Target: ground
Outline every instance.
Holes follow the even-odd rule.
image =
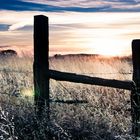
[[[131,135],[131,109],[130,96],[131,92],[126,90],[99,86],[79,84],[50,80],[50,98],[52,101],[59,100],[84,100],[88,103],[78,104],[65,104],[53,102],[50,103],[50,120],[47,120],[47,114],[44,113],[42,116],[38,117],[35,112],[34,100],[32,64],[33,64],[33,58],[26,57],[20,58],[16,57],[11,59],[8,58],[1,61],[0,62],[0,118],[2,121],[0,128],[0,132],[1,134],[0,139],[7,139],[9,138],[14,139],[31,140],[29,139],[40,140],[52,139],[55,140],[59,139],[62,140],[99,140],[133,140],[133,135]],[[124,80],[132,80],[132,66],[131,57],[119,57],[109,58],[96,55],[68,55],[62,56],[60,55],[56,57],[51,57],[49,60],[50,65],[50,69],[76,73],[85,75],[94,76],[105,78]]]

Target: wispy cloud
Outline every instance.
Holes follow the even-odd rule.
[[[48,1],[44,0],[37,0],[39,1],[33,0],[21,0],[25,2],[29,2],[34,3],[47,5],[52,6],[60,7],[63,8],[58,10],[72,11],[72,7],[73,7],[73,11],[76,11],[76,7],[78,12],[78,8],[83,8],[83,10],[86,9],[86,10],[91,12],[92,10],[99,11],[118,11],[116,12],[123,11],[140,11],[140,0],[75,0],[77,1],[73,0],[46,0]],[[82,12],[82,9],[79,9],[79,11],[81,10]]]
[[[106,2],[101,0],[93,0],[95,1],[91,0],[76,0],[78,1],[72,0],[66,0],[68,1],[64,0],[46,0],[48,1],[44,0],[38,0],[40,1],[32,0],[23,0],[21,1],[28,2],[37,3],[41,4],[45,4],[54,6],[63,7],[84,7],[82,8],[97,7],[105,6],[109,5],[110,2]]]
[[[139,11],[140,11],[140,1],[138,0],[37,0],[8,0],[0,0],[0,10],[6,10],[25,11],[37,11],[56,12],[62,12],[66,11],[77,12],[99,12],[110,11],[117,12],[121,11],[128,12],[134,11],[132,12]]]
[[[31,25],[32,25],[32,21],[21,21],[23,22],[16,23],[10,26],[8,30],[10,31],[20,29],[26,26]]]
[[[38,14],[42,14],[39,12],[25,12],[9,11],[3,10],[1,11],[0,12],[0,16],[1,14],[0,21],[0,25],[2,26],[6,26],[8,31],[16,30],[24,27],[27,26],[33,25],[33,16]]]
[[[7,25],[8,30],[11,31],[18,30],[24,27],[31,26],[33,25],[33,19],[34,15],[39,15],[39,14],[48,16],[51,30],[61,29],[65,30],[65,29],[80,28],[99,28],[104,25],[104,27],[106,26],[110,27],[114,26],[118,27],[123,25],[126,26],[130,25],[131,24],[138,24],[140,23],[139,16],[140,18],[140,13],[97,13],[89,13],[71,12],[62,12],[64,13],[58,12],[46,12],[25,12],[7,11],[0,11],[0,16],[1,14],[0,21],[0,25],[6,26]]]

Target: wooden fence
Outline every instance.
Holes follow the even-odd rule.
[[[38,115],[41,115],[43,111],[47,111],[48,116],[48,120],[50,119],[49,114],[50,103],[49,94],[49,80],[50,78],[61,81],[66,81],[93,85],[106,86],[110,87],[123,89],[132,91],[131,92],[131,102],[132,122],[132,128],[133,134],[135,134],[136,138],[140,138],[140,40],[133,40],[132,45],[132,51],[133,71],[133,81],[123,81],[111,79],[105,79],[101,78],[93,77],[71,73],[62,72],[54,70],[50,70],[49,67],[49,34],[48,19],[49,18],[42,15],[38,15],[34,17],[34,64],[33,68],[34,74],[34,80],[35,96],[35,100],[36,110]],[[45,110],[44,109],[45,106]]]

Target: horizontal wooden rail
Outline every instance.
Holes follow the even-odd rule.
[[[62,72],[54,70],[49,70],[49,78],[50,78],[61,81],[65,81],[78,83],[89,84],[94,85],[105,86],[110,87],[123,89],[128,90],[134,90],[135,86],[135,83],[132,81],[123,81],[111,79],[108,79],[93,77],[83,75],[79,75],[74,73]]]

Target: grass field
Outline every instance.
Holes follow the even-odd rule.
[[[26,57],[24,58],[1,59],[0,64],[0,121],[1,119],[0,128],[0,139],[4,140],[8,139],[33,140],[45,140],[49,139],[56,140],[133,140],[133,136],[131,134],[131,112],[130,95],[130,91],[119,89],[105,87],[71,83],[67,82],[61,82],[53,80],[50,80],[50,96],[51,100],[85,100],[89,103],[81,104],[69,104],[51,103],[50,108],[50,120],[49,124],[45,112],[40,120],[34,112],[33,89],[33,78],[32,69],[33,59]],[[85,75],[124,80],[132,80],[132,65],[131,58],[127,57],[120,58],[120,57],[109,58],[96,55],[68,55],[64,56],[58,55],[49,59],[50,65],[50,69],[77,73]],[[51,138],[49,137],[51,134]]]

